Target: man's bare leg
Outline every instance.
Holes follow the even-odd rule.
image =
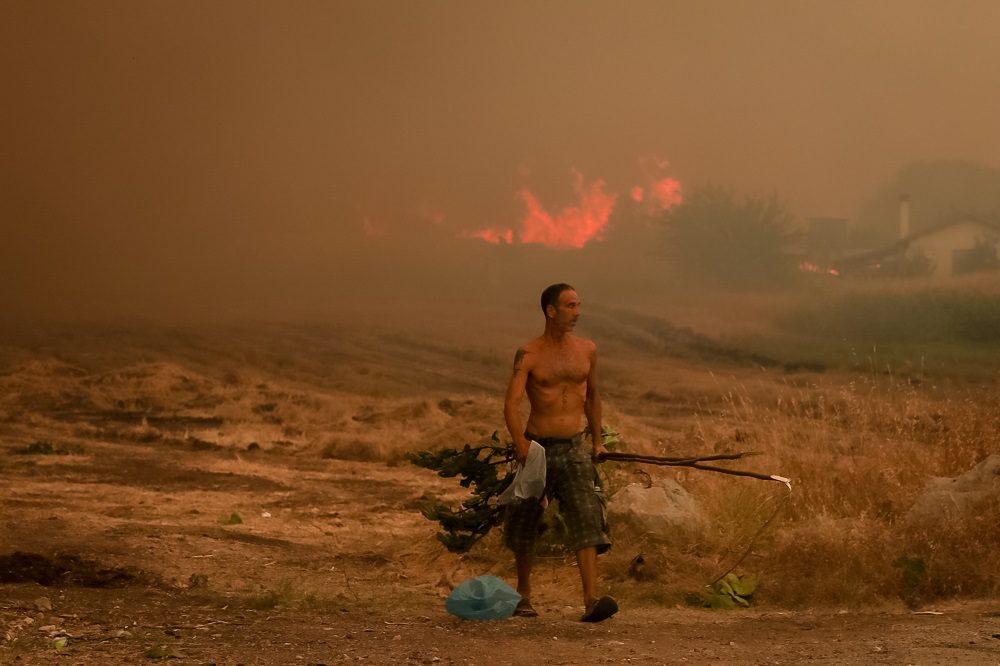
[[[528,553],[515,553],[515,559],[517,575],[517,591],[521,596],[521,600],[518,604],[514,614],[525,617],[533,617],[538,615],[531,605],[531,584],[530,577],[533,564],[533,553]]]
[[[588,622],[599,622],[615,614],[618,610],[617,603],[609,596],[597,597],[597,561],[598,557],[596,547],[587,547],[577,551],[577,560],[581,578],[585,607],[585,612],[582,620]]]
[[[517,590],[523,599],[531,599],[531,587],[530,576],[533,563],[533,555],[530,553],[515,553],[515,557],[517,576]]]
[[[596,547],[587,547],[576,552],[578,566],[581,578],[584,601],[585,606],[589,606],[597,597],[597,554]]]

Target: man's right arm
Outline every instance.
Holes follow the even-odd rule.
[[[504,415],[507,428],[514,442],[516,460],[521,463],[526,459],[531,443],[524,437],[524,427],[521,421],[520,410],[520,404],[525,392],[530,369],[531,354],[523,346],[515,354],[512,374],[507,389],[504,406]]]

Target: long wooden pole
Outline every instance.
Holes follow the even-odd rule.
[[[705,461],[718,460],[735,460],[751,454],[745,452],[685,458],[662,457],[618,452],[607,452],[599,456],[599,460],[630,462],[668,466],[681,466],[732,475],[749,477],[769,481],[775,481],[785,484],[791,491],[791,480],[782,476],[742,470],[735,470],[709,465],[701,464]]]

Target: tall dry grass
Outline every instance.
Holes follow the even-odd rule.
[[[794,479],[790,497],[782,486],[696,472],[684,473],[684,485],[705,506],[712,526],[690,545],[673,553],[661,548],[660,559],[672,562],[672,574],[664,583],[687,584],[699,579],[709,581],[732,565],[755,539],[754,548],[738,569],[763,576],[760,598],[783,605],[872,603],[895,599],[916,603],[949,597],[990,596],[1000,591],[1000,514],[996,511],[1000,488],[981,508],[953,519],[914,523],[907,514],[931,478],[958,476],[1000,449],[1000,414],[986,407],[997,397],[994,390],[988,398],[980,388],[932,390],[885,377],[830,378],[817,376],[798,382],[741,382],[734,379],[722,392],[722,409],[697,421],[691,436],[704,442],[729,442],[732,448],[761,452],[742,465]],[[780,503],[775,520],[759,531]]]

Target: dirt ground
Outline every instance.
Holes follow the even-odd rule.
[[[3,550],[45,554],[71,553],[81,560],[62,564],[69,581],[8,583],[0,587],[0,625],[5,631],[0,663],[128,664],[166,658],[177,664],[445,663],[450,664],[714,663],[779,664],[1000,664],[1000,605],[980,603],[940,608],[940,614],[915,614],[902,608],[882,611],[716,612],[632,604],[622,597],[622,613],[601,625],[580,624],[572,562],[563,558],[542,567],[538,594],[541,618],[469,623],[447,615],[442,600],[454,577],[474,574],[477,563],[441,553],[430,540],[432,528],[413,508],[427,491],[452,492],[449,484],[411,469],[378,463],[288,460],[279,453],[200,451],[133,443],[92,445],[88,455],[3,456]],[[219,519],[235,510],[245,521],[223,526]]]
[[[440,430],[449,441],[496,407],[494,399],[470,392],[415,409],[398,402],[406,370],[397,370],[391,383],[368,388],[364,400],[337,391],[380,374],[380,363],[406,368],[385,346],[344,365],[335,383],[306,389],[303,378],[265,384],[244,368],[240,377],[227,376],[224,365],[199,375],[190,356],[177,366],[135,361],[143,353],[124,353],[113,363],[90,356],[89,364],[51,360],[60,350],[34,350],[31,359],[7,357],[0,418],[0,664],[136,664],[160,661],[181,664],[588,664],[592,663],[877,664],[1000,664],[1000,602],[950,604],[916,613],[900,605],[868,610],[846,609],[713,611],[653,603],[632,581],[613,587],[623,611],[602,625],[579,623],[578,581],[571,557],[544,557],[537,570],[535,602],[540,618],[471,623],[446,614],[443,601],[449,590],[463,579],[488,572],[512,580],[512,566],[494,550],[456,557],[434,541],[435,527],[418,512],[429,498],[462,498],[456,483],[392,458],[369,461],[328,457],[306,430],[333,428],[362,435],[402,419]],[[438,380],[448,386],[464,375],[473,384],[480,359],[470,354],[467,367]],[[458,431],[447,419],[464,410],[473,415]],[[330,425],[308,420],[340,408]]]

